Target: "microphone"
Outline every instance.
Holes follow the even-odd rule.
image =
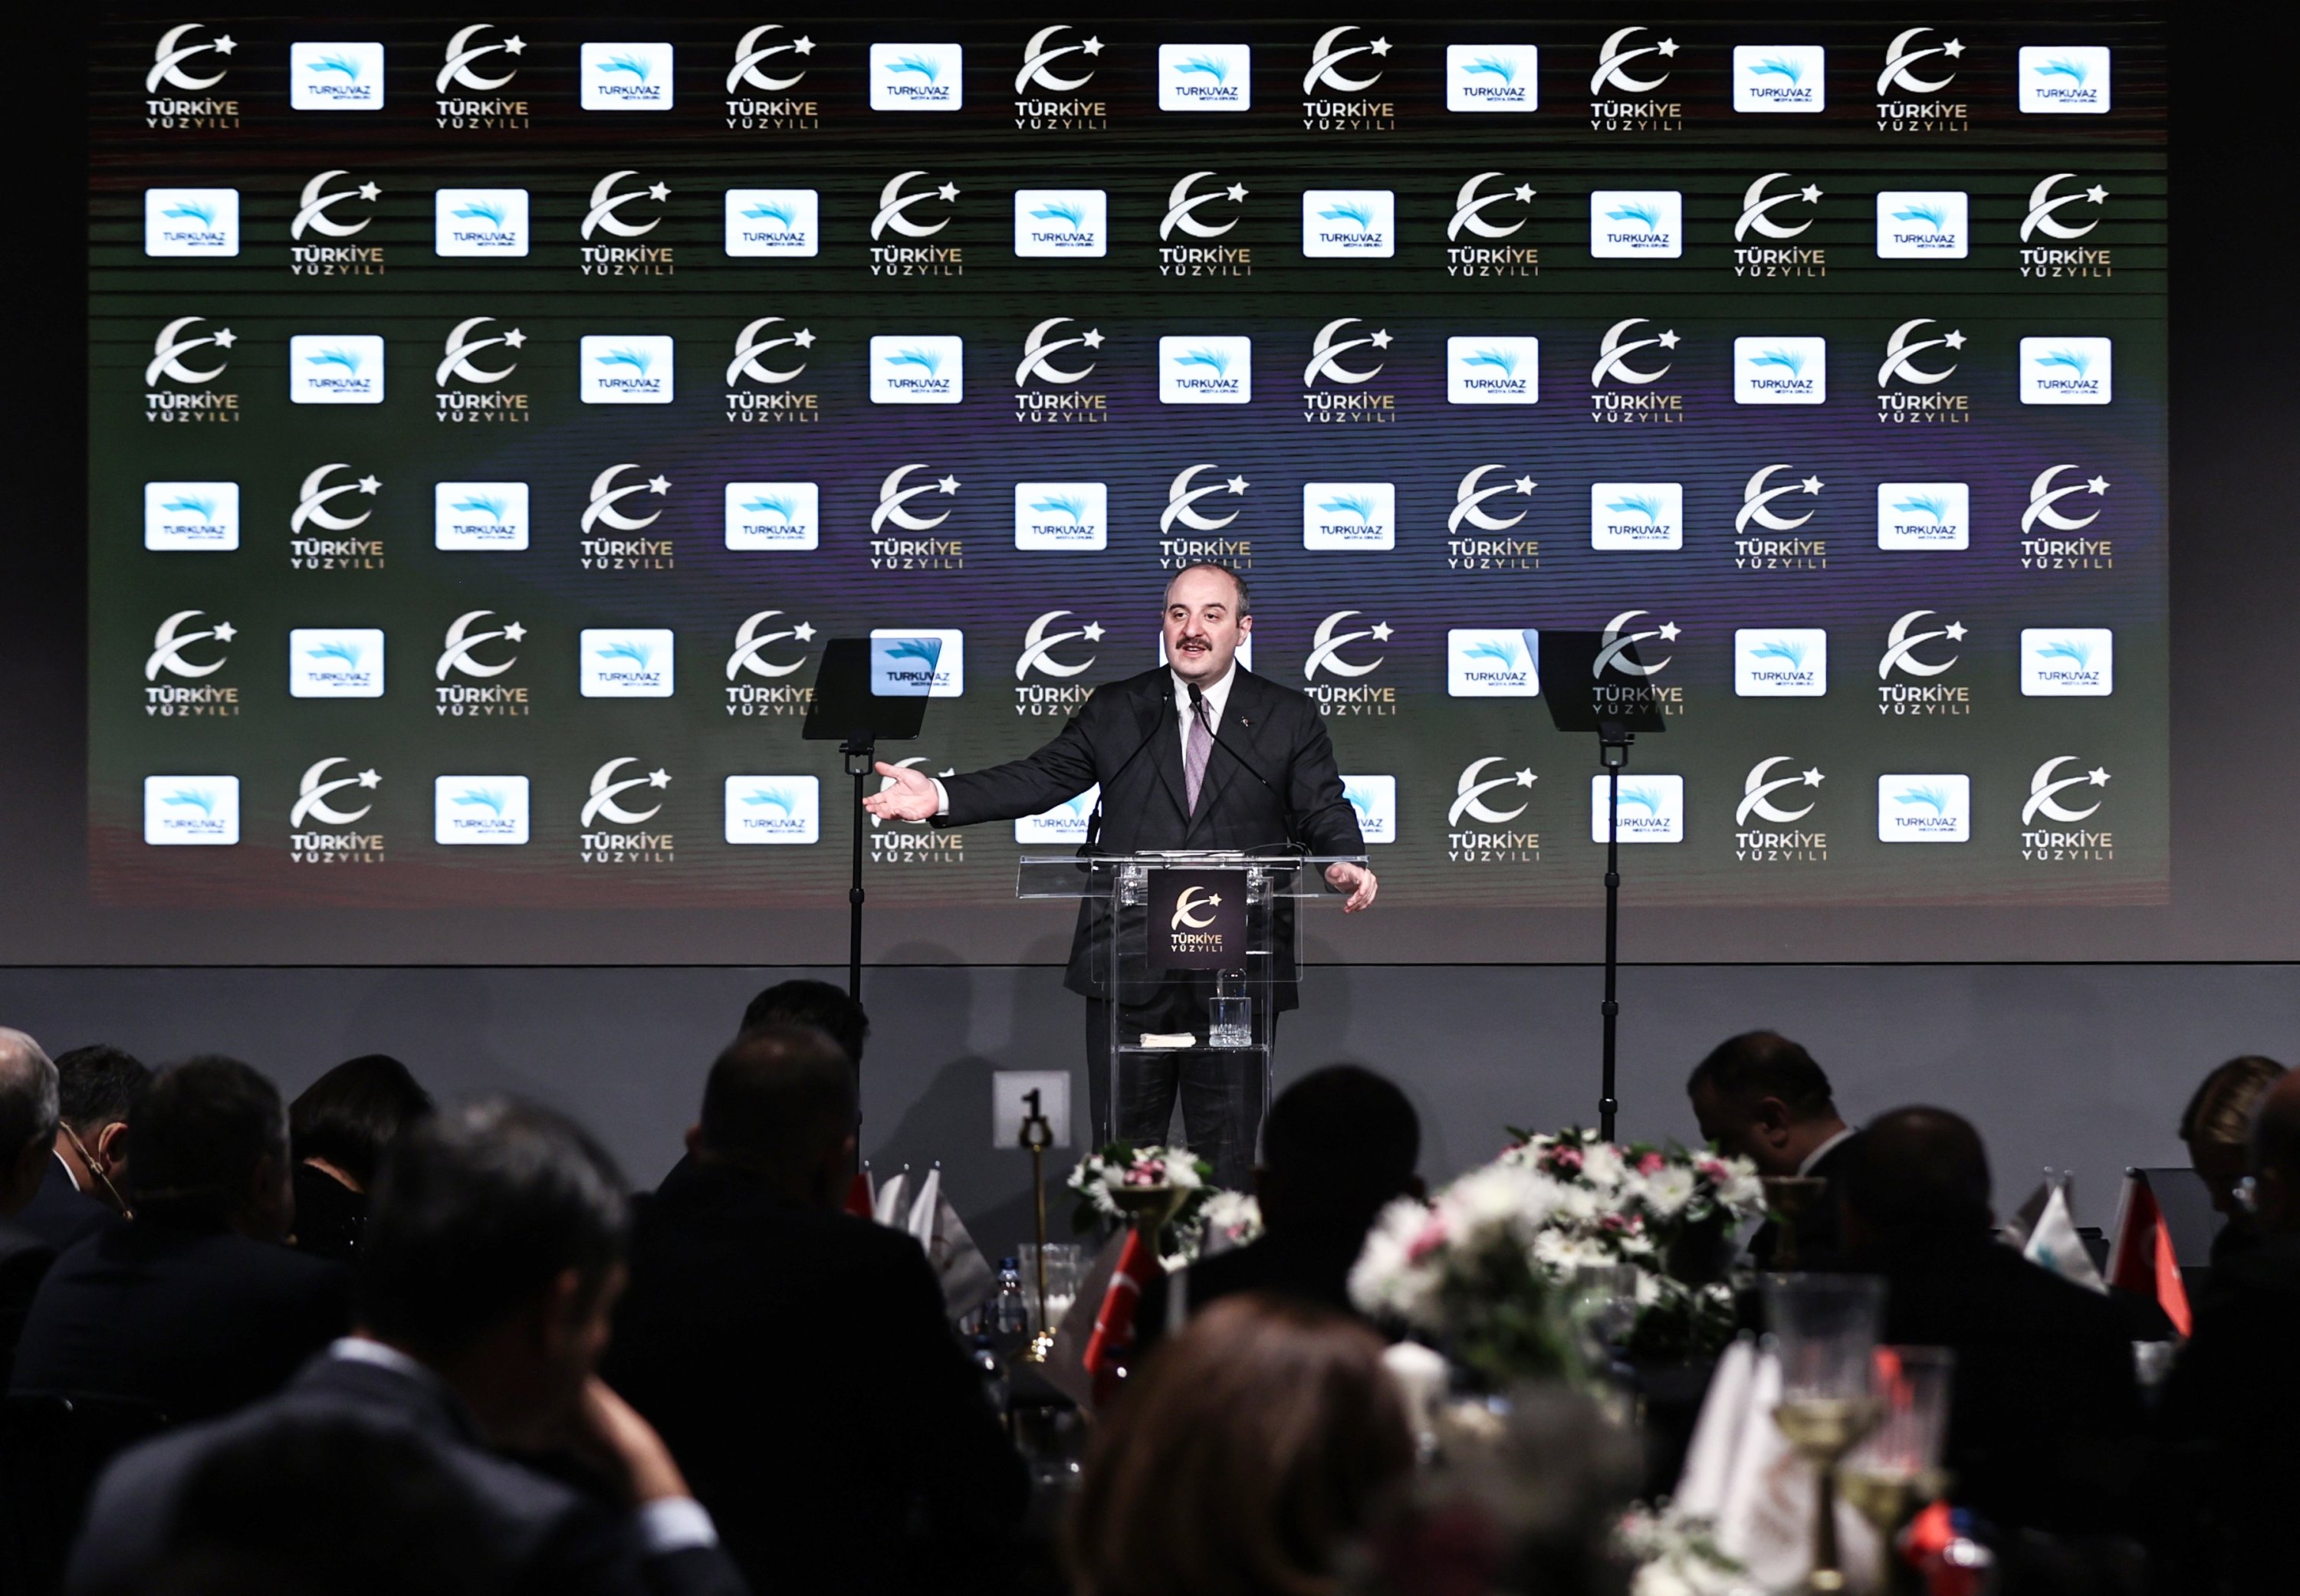
[[[1108,780],[1100,784],[1101,788],[1093,814],[1089,818],[1087,836],[1079,850],[1079,858],[1088,857],[1097,851],[1104,800],[1111,786],[1118,781],[1149,746],[1163,728],[1167,704],[1171,702],[1171,694],[1161,692],[1150,729]]]
[[[1222,749],[1279,802],[1282,811],[1286,847],[1297,848],[1301,845],[1296,835],[1295,814],[1288,795],[1268,779],[1254,764],[1222,738],[1210,719],[1205,721],[1213,744]],[[1204,693],[1196,683],[1188,683],[1187,688],[1192,714],[1196,717],[1203,712]]]

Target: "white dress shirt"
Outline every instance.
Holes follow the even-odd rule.
[[[1218,736],[1227,701],[1238,669],[1234,656],[1229,668],[1219,680],[1201,689],[1210,731]],[[1188,681],[1170,669],[1184,767],[1187,770],[1188,743],[1192,718]],[[949,808],[946,790],[939,778],[931,778],[938,800],[937,816],[947,815]]]
[[[1848,1126],[1815,1148],[1800,1164],[1797,1173],[1801,1176],[1808,1176],[1818,1162],[1840,1143],[1854,1135],[1857,1127]]]

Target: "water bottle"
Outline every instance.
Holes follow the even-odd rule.
[[[1021,1280],[1018,1257],[1008,1256],[1000,1259],[996,1287],[987,1310],[985,1329],[1007,1346],[1019,1346],[1029,1334],[1030,1315]]]
[[[979,1381],[986,1400],[1003,1424],[1007,1422],[1011,1391],[1007,1365],[992,1335],[986,1331],[974,1334],[969,1344],[969,1362]]]

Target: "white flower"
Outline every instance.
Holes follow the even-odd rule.
[[[1696,1187],[1696,1177],[1690,1169],[1671,1164],[1642,1178],[1644,1203],[1654,1213],[1663,1218],[1672,1218],[1682,1211],[1694,1196]]]
[[[1443,1329],[1438,1302],[1443,1243],[1439,1241],[1432,1251],[1434,1212],[1417,1200],[1401,1197],[1385,1208],[1370,1231],[1347,1282],[1352,1301],[1366,1313],[1394,1313],[1423,1328]]]
[[[1609,1143],[1593,1142],[1583,1148],[1582,1175],[1588,1183],[1601,1192],[1610,1192],[1620,1187],[1628,1171],[1628,1167],[1617,1149]]]
[[[1535,1237],[1529,1251],[1534,1260],[1554,1275],[1562,1276],[1582,1267],[1605,1267],[1616,1261],[1609,1249],[1593,1239],[1576,1236],[1556,1230],[1544,1230]]]

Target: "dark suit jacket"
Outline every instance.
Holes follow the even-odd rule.
[[[1825,1270],[1838,1267],[1840,1252],[1839,1193],[1833,1187],[1801,1216],[1796,1227],[1798,1268],[1803,1270]],[[1806,1173],[1812,1177],[1841,1181],[1853,1155],[1854,1137],[1840,1139]],[[1779,1225],[1769,1218],[1752,1234],[1747,1245],[1748,1253],[1760,1269],[1769,1268],[1778,1244]]]
[[[34,1294],[55,1259],[55,1252],[44,1240],[15,1226],[12,1222],[0,1221],[0,1383],[5,1382]]]
[[[219,1447],[289,1424],[345,1419],[419,1439],[477,1505],[501,1565],[512,1570],[509,1589],[531,1596],[745,1596],[746,1586],[721,1550],[703,1547],[649,1557],[639,1542],[632,1516],[485,1449],[462,1403],[442,1382],[324,1354],[310,1361],[279,1394],[224,1419],[171,1432],[128,1451],[108,1467],[97,1488],[71,1564],[66,1587],[74,1593],[128,1589],[166,1554],[174,1504],[203,1460]]]
[[[18,1351],[10,1389],[19,1393],[97,1395],[146,1404],[178,1422],[221,1414],[271,1393],[310,1356],[348,1328],[350,1276],[340,1266],[225,1230],[175,1224],[147,1215],[82,1241],[59,1257],[36,1296]]]
[[[844,1213],[805,1210],[781,1201],[753,1177],[724,1166],[688,1160],[638,1204],[627,1291],[620,1305],[604,1376],[662,1434],[738,1562],[760,1589],[848,1593],[964,1589],[1025,1508],[1029,1484],[947,1323],[941,1293],[919,1246],[906,1234]]]
[[[1346,1313],[1357,1313],[1347,1290],[1348,1276],[1362,1248],[1367,1222],[1312,1225],[1270,1233],[1245,1246],[1193,1263],[1184,1273],[1188,1313],[1195,1315],[1220,1298],[1241,1293],[1262,1293],[1310,1302]],[[1141,1356],[1163,1337],[1171,1276],[1161,1271],[1145,1287],[1138,1313],[1136,1343]]]
[[[82,1238],[119,1221],[117,1214],[105,1204],[81,1193],[58,1160],[52,1157],[47,1162],[41,1185],[32,1202],[12,1219],[15,1227],[37,1236],[59,1253]]]
[[[1342,785],[1324,721],[1307,695],[1238,668],[1235,671],[1196,809],[1189,811],[1171,672],[1163,666],[1098,688],[1052,742],[1023,759],[944,780],[950,810],[934,824],[954,827],[1041,813],[1100,784],[1103,817],[1098,850],[1105,854],[1179,849],[1275,850],[1297,841],[1316,855],[1362,854],[1364,842]],[[1102,997],[1108,918],[1092,900],[1082,902],[1064,985],[1074,992]],[[1281,904],[1275,928],[1281,970],[1291,971],[1291,905]],[[1151,989],[1136,992],[1129,984],[1121,1001],[1147,1002]],[[1278,999],[1281,1007],[1294,1006],[1290,985]]]
[[[1946,1462],[1956,1478],[1953,1499],[2004,1527],[2081,1533],[2128,1530],[2123,1512],[2141,1460],[2143,1423],[2128,1329],[2121,1312],[2103,1296],[2062,1280],[1982,1232],[1891,1244],[1846,1255],[1846,1269],[1882,1275],[1888,1284],[1884,1340],[1895,1345],[1947,1346],[1955,1355]]]

